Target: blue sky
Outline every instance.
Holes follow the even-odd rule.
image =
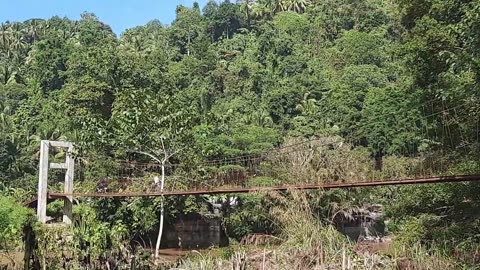
[[[180,4],[192,7],[194,0],[17,0],[13,1],[9,0],[0,0],[0,22],[9,21],[22,21],[33,18],[49,18],[55,15],[72,19],[79,19],[81,13],[85,11],[94,13],[105,23],[109,24],[117,35],[127,29],[135,26],[142,25],[153,19],[158,19],[164,24],[170,24],[175,18],[175,7]],[[198,0],[200,7],[204,6],[207,0]]]

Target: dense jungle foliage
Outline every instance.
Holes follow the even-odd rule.
[[[78,21],[57,17],[16,22],[2,22],[0,28],[0,250],[13,250],[20,246],[23,224],[31,223],[33,212],[20,205],[36,193],[40,140],[66,140],[75,142],[78,159],[92,168],[82,187],[95,187],[98,177],[107,175],[109,161],[132,159],[131,150],[154,151],[162,149],[162,143],[176,151],[171,162],[189,164],[201,161],[263,152],[291,141],[335,136],[344,139],[349,146],[338,158],[345,156],[358,160],[380,157],[401,167],[402,155],[419,153],[438,145],[447,145],[454,154],[456,146],[468,142],[469,148],[456,158],[462,161],[457,171],[480,171],[479,153],[480,93],[480,0],[247,0],[237,1],[209,1],[204,7],[177,7],[175,20],[169,26],[156,21],[127,30],[118,36],[92,13],[83,13]],[[480,185],[470,183],[320,192],[308,192],[308,224],[330,224],[334,213],[348,211],[369,203],[382,203],[385,207],[390,229],[398,238],[397,242],[408,247],[418,244],[427,249],[434,247],[444,256],[469,264],[479,259],[480,227]],[[138,237],[146,235],[158,226],[159,198],[86,200],[75,207],[76,223],[73,239],[61,237],[79,258],[88,257],[101,263],[106,257],[125,258],[139,251],[129,245]],[[276,194],[241,195],[242,205],[224,219],[229,236],[238,240],[249,233],[266,232],[282,235],[289,232],[285,243],[305,244],[306,240],[295,238],[295,222],[282,220],[274,211],[278,205],[288,205]],[[37,230],[38,254],[51,267],[61,267],[62,252],[54,235],[32,225]],[[182,214],[207,211],[206,197],[168,198],[167,205],[167,222]],[[309,234],[330,235],[332,245],[345,250],[349,246],[333,232],[315,227]],[[454,127],[447,131],[442,108],[455,108]],[[258,178],[256,185],[268,185],[276,182],[271,178]],[[48,210],[54,217],[62,208],[53,203]],[[318,246],[309,241],[307,255]],[[80,259],[70,261],[83,265],[90,262]],[[299,172],[285,172],[291,177],[300,177]],[[428,123],[422,122],[426,114],[432,117]],[[352,170],[351,175],[361,174]]]

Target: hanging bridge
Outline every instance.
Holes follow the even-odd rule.
[[[68,222],[73,198],[91,197],[96,198],[170,196],[204,195],[295,190],[331,189],[397,185],[472,182],[480,181],[480,113],[476,112],[469,115],[458,113],[460,106],[449,108],[442,107],[438,110],[428,109],[429,105],[423,107],[423,115],[406,126],[399,124],[397,133],[404,137],[404,142],[388,152],[385,145],[381,145],[387,135],[379,135],[377,149],[363,147],[361,142],[346,139],[340,136],[327,136],[308,140],[304,139],[289,139],[281,146],[251,154],[192,162],[153,162],[142,155],[132,155],[129,160],[117,160],[103,161],[101,169],[90,164],[95,164],[96,160],[85,160],[68,154],[74,145],[69,143],[43,141],[42,147],[45,160],[41,159],[40,170],[38,212],[45,212],[47,200],[62,199],[66,202],[64,212],[64,221]],[[48,163],[49,147],[68,148],[65,163]],[[65,183],[47,186],[48,169],[66,169]],[[160,188],[160,183],[155,180],[163,174],[165,178],[165,185]],[[48,179],[51,184],[55,179]]]
[[[90,168],[80,164],[76,165],[78,187],[75,192],[49,191],[48,198],[55,199],[70,197],[90,197],[95,198],[126,197],[177,196],[261,192],[295,190],[330,189],[398,185],[480,181],[480,172],[473,170],[467,172],[456,169],[463,160],[456,160],[455,155],[449,158],[442,149],[435,153],[411,155],[407,154],[395,156],[389,156],[379,160],[352,146],[347,144],[341,138],[325,138],[313,140],[303,141],[272,150],[266,153],[213,160],[197,164],[164,164],[165,178],[165,191],[159,191],[159,186],[153,182],[154,177],[161,175],[162,165],[158,163],[144,163],[132,161],[112,161],[104,177],[93,178],[96,186],[81,185],[86,182],[92,183],[88,176]],[[463,153],[470,153],[472,149],[464,150]],[[470,145],[476,147],[476,143]]]
[[[274,187],[238,188],[230,188],[206,190],[177,191],[155,192],[134,192],[90,193],[69,193],[53,192],[48,194],[50,199],[59,199],[71,196],[79,198],[83,197],[96,198],[110,198],[141,197],[172,196],[206,195],[223,194],[251,193],[262,192],[272,192],[296,190],[325,190],[339,188],[350,188],[369,187],[382,186],[401,185],[424,184],[444,183],[467,182],[471,182],[480,181],[480,175],[461,175],[457,176],[432,177],[428,178],[405,179],[367,182],[340,183],[334,184],[315,184],[293,185],[278,186]]]

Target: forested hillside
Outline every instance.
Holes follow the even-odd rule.
[[[338,136],[367,156],[377,159],[417,154],[441,144],[452,148],[469,143],[461,158],[463,166],[479,169],[480,65],[480,0],[259,0],[227,1],[210,1],[203,7],[177,7],[175,19],[170,26],[157,21],[129,29],[117,37],[108,25],[91,13],[83,13],[78,21],[57,17],[44,20],[33,18],[24,22],[2,22],[0,30],[0,192],[3,196],[0,208],[17,209],[19,214],[3,224],[0,216],[0,249],[11,249],[8,239],[20,239],[17,228],[28,219],[28,212],[13,202],[25,201],[36,193],[40,140],[67,140],[75,143],[79,160],[93,168],[84,186],[95,186],[98,177],[108,176],[107,168],[110,161],[138,159],[145,162],[146,157],[132,156],[132,150],[154,152],[165,147],[176,150],[171,162],[185,164],[259,153],[278,147],[287,141]],[[459,246],[477,257],[480,231],[479,204],[480,186],[475,184],[447,185],[339,191],[322,194],[310,194],[310,209],[324,221],[335,211],[351,209],[365,202],[384,204],[392,221],[392,230],[398,232],[407,246],[415,243],[444,245],[448,257]],[[101,256],[103,248],[145,233],[157,227],[158,199],[116,200],[98,200],[90,206],[79,206],[86,222],[97,226],[83,231],[85,235],[110,234],[108,244],[91,244],[92,256]],[[253,195],[244,197],[243,207],[225,222],[230,236],[239,239],[248,233],[262,231],[277,232],[282,230],[266,216],[278,199],[265,195]],[[169,215],[202,210],[199,198],[169,200]],[[127,236],[117,240],[112,233]]]

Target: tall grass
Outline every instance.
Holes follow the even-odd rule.
[[[322,223],[314,217],[305,195],[300,193],[292,193],[287,197],[276,195],[281,202],[278,207],[272,210],[272,214],[281,229],[282,244],[275,246],[254,247],[256,246],[244,247],[233,252],[231,256],[220,256],[214,254],[198,255],[183,259],[177,269],[211,269],[215,270],[226,269],[238,270],[243,269],[301,270],[306,269],[363,269],[367,270],[394,269],[414,269],[418,270],[441,269],[461,269],[460,266],[448,260],[441,254],[432,249],[428,250],[420,245],[404,246],[393,246],[391,250],[387,250],[383,253],[357,254],[355,250],[355,244],[349,241],[330,225]]]

